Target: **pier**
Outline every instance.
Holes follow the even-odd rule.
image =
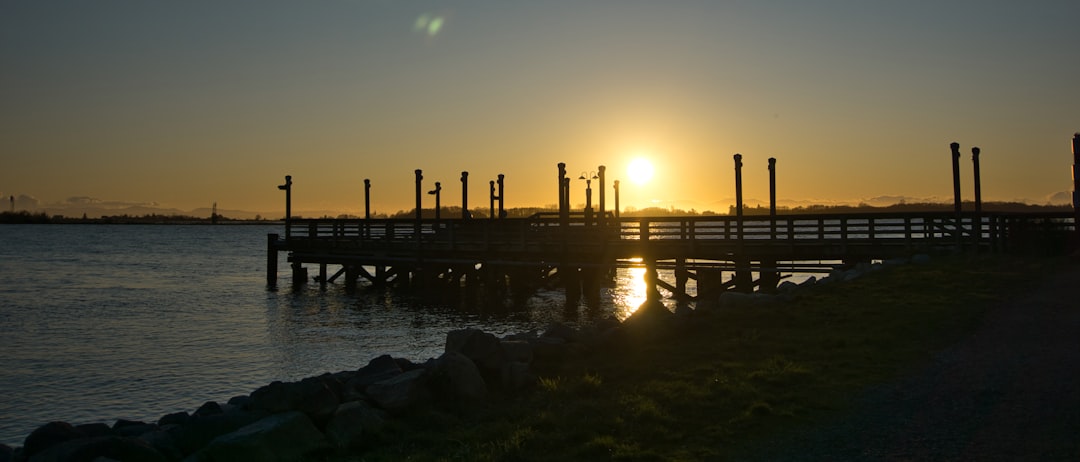
[[[667,297],[683,302],[715,300],[724,290],[773,292],[781,280],[794,273],[814,273],[923,254],[1029,251],[1063,253],[1079,239],[1074,212],[1046,213],[1002,213],[982,211],[978,166],[979,148],[972,148],[975,171],[976,203],[973,211],[962,210],[959,181],[959,144],[952,143],[955,211],[933,212],[813,214],[778,214],[775,201],[775,159],[770,158],[770,214],[744,216],[742,207],[741,154],[734,155],[737,204],[734,215],[639,217],[619,217],[618,181],[614,185],[615,211],[605,210],[605,167],[581,176],[588,183],[585,209],[571,210],[565,164],[558,164],[559,211],[509,219],[504,204],[504,175],[490,182],[490,218],[474,218],[468,213],[467,172],[462,172],[462,214],[446,219],[439,214],[442,184],[435,184],[436,218],[422,216],[422,170],[416,170],[416,217],[370,219],[370,201],[365,197],[365,219],[304,219],[291,217],[291,176],[279,188],[286,191],[286,220],[284,234],[269,234],[267,241],[267,285],[277,286],[278,252],[287,252],[294,286],[314,281],[324,286],[339,281],[352,291],[362,282],[372,286],[396,285],[483,294],[494,297],[526,297],[540,287],[562,287],[568,304],[599,298],[600,288],[611,282],[616,268],[644,268],[648,299]],[[599,210],[592,209],[592,180],[599,181]],[[318,275],[309,275],[307,265],[318,267]],[[694,291],[688,290],[688,281],[694,281]],[[365,196],[371,183],[365,180]]]

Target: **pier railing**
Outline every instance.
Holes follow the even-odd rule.
[[[680,217],[625,217],[572,215],[564,220],[556,214],[539,214],[528,218],[488,220],[484,219],[292,219],[287,224],[286,250],[315,250],[341,252],[368,250],[443,252],[519,252],[543,254],[558,251],[600,251],[617,258],[629,257],[623,253],[641,252],[647,247],[681,253],[703,253],[702,257],[749,248],[780,255],[795,254],[806,256],[827,248],[831,257],[849,252],[893,254],[928,247],[957,246],[1003,251],[1037,235],[1076,231],[1072,213],[990,213],[914,212],[909,213],[787,214],[772,216],[702,216]]]

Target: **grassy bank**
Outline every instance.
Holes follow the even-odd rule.
[[[818,286],[798,292],[791,300],[762,307],[723,310],[660,324],[645,323],[629,327],[603,348],[543,371],[537,390],[519,397],[494,397],[488,406],[465,415],[429,413],[391,423],[367,452],[343,460],[719,460],[741,449],[767,443],[769,436],[842,413],[862,389],[894,378],[928,361],[933,353],[954,342],[976,326],[982,314],[997,301],[1032,290],[1041,275],[1053,270],[1056,261],[997,257],[956,257],[922,265],[907,265],[872,273],[850,282]]]

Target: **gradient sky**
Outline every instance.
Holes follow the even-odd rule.
[[[441,180],[446,204],[460,203],[460,171],[470,171],[470,206],[487,206],[488,181],[505,173],[507,207],[555,205],[557,162],[566,162],[572,176],[607,165],[609,180],[622,179],[622,205],[726,211],[734,195],[732,154],[743,153],[745,196],[751,205],[768,200],[767,158],[776,157],[781,204],[856,202],[883,196],[952,200],[950,141],[961,143],[964,197],[972,198],[970,147],[981,147],[983,200],[1022,200],[1044,204],[1053,194],[1071,190],[1071,138],[1080,126],[1080,1],[945,1],[477,1],[205,1],[159,2],[109,0],[0,2],[0,194],[35,198],[43,208],[68,202],[149,203],[186,210],[208,207],[282,213],[284,196],[276,187],[287,173],[294,179],[294,210],[363,213],[363,178],[372,179],[372,206],[379,213],[413,208],[413,170],[424,169],[425,191]],[[649,156],[657,169],[654,180],[640,188],[626,181],[625,168],[635,155]],[[584,203],[584,181],[574,181],[572,202]]]

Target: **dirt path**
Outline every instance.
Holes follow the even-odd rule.
[[[934,363],[912,376],[868,392],[853,414],[806,432],[781,437],[768,448],[759,449],[751,460],[980,461],[1080,461],[1080,264],[1072,263],[1043,283],[1039,291],[993,308],[973,335],[936,356]]]

